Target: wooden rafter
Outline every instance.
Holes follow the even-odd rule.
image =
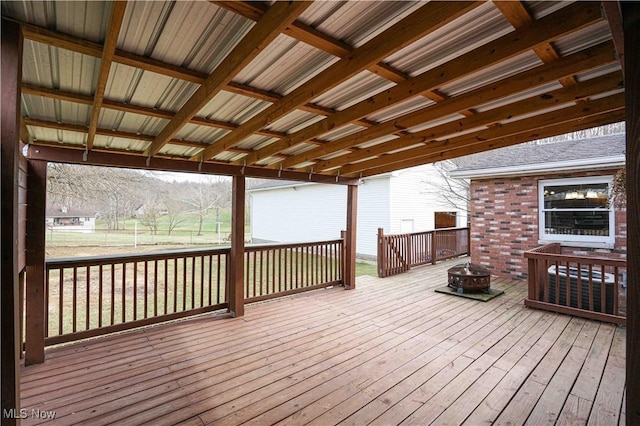
[[[525,134],[522,138],[513,136],[511,144],[521,143],[527,141],[529,132],[549,126],[580,119],[585,117],[624,110],[624,94],[619,94],[600,99],[581,103],[577,105],[548,113],[475,132],[461,136],[432,142],[426,145],[392,154],[383,155],[377,158],[341,167],[341,175],[352,176],[368,170],[397,163],[404,163],[408,161],[425,160],[425,163],[433,161],[434,156],[445,156],[447,152],[456,149],[457,156],[470,154],[474,152],[465,152],[464,148],[469,146],[482,145],[482,150],[493,149],[497,147],[487,145],[487,141],[498,139],[511,135]]]
[[[616,0],[612,1],[603,1],[603,7],[612,35],[612,39],[622,67],[623,75],[625,70],[624,62],[624,31],[622,21],[622,14],[620,8],[620,2]]]
[[[60,123],[44,120],[29,118],[24,118],[23,122],[25,126],[39,127],[67,131],[83,133],[87,132],[85,126],[66,123]],[[126,139],[146,141],[150,142],[154,140],[155,136],[138,132],[135,133],[103,128],[96,128],[96,135],[100,135],[110,137],[118,137]],[[183,139],[171,139],[168,144],[202,149],[208,145],[204,142],[194,141]],[[230,151],[241,153],[247,153],[251,150],[235,147]],[[43,141],[35,141],[40,144]]]
[[[451,150],[438,152],[428,156],[413,158],[408,160],[403,163],[403,167],[411,167],[477,153],[518,144],[524,142],[587,129],[594,127],[615,123],[624,120],[624,109],[616,110],[568,121],[558,124],[550,125],[543,128],[535,129],[515,135],[506,135],[503,137]],[[371,168],[361,172],[352,174],[355,176],[362,177],[372,176],[396,170],[398,169],[391,164]]]
[[[92,97],[71,92],[47,88],[23,83],[21,93],[61,100],[88,105],[92,105],[93,101]],[[104,98],[101,107],[115,110],[152,117],[167,119],[171,119],[175,114],[171,111],[131,104]],[[208,119],[200,117],[193,117],[189,122],[193,124],[229,130],[237,128],[238,124],[218,120]],[[264,130],[255,133],[265,136],[277,138],[285,137],[285,133],[268,130]]]
[[[402,135],[406,129],[417,126],[441,116],[445,116],[528,89],[546,84],[577,72],[595,68],[615,61],[612,51],[612,46],[610,42],[605,43],[565,57],[553,64],[544,64],[517,75],[473,90],[435,105],[424,108],[390,121],[377,124],[368,129],[356,133],[324,144],[318,147],[290,157],[282,162],[283,168],[289,168],[343,150],[352,148],[362,143],[390,134]]]
[[[111,65],[116,48],[127,4],[126,0],[124,1],[116,1],[113,3],[110,21],[106,32],[107,36],[102,50],[100,70],[98,75],[96,87],[93,96],[93,101],[92,112],[89,125],[86,148],[88,152],[93,148],[95,133],[97,127],[107,82]]]
[[[310,2],[276,2],[247,34],[243,39],[227,56],[225,60],[218,67],[203,83],[175,115],[146,150],[144,155],[153,156],[193,117],[217,94],[221,91],[242,68],[248,64],[265,48],[294,20],[305,10],[310,6]]]
[[[622,89],[622,76],[620,72],[615,72],[583,83],[549,92],[542,95],[536,95],[511,104],[493,109],[433,127],[426,130],[404,135],[394,140],[376,145],[325,161],[320,161],[314,165],[314,169],[318,171],[336,168],[343,164],[356,162],[364,159],[418,144],[428,144],[436,140],[447,137],[454,137],[458,134],[480,127],[502,126],[502,123],[520,116],[525,116],[538,113],[545,110],[579,100],[585,100],[594,95]]]
[[[206,79],[208,75],[202,72],[160,61],[155,59],[116,49],[112,61],[147,71],[201,85]],[[59,32],[21,22],[25,38],[34,41],[94,57],[101,57],[102,48],[101,44],[81,39]],[[225,86],[224,90],[257,99],[273,102],[279,101],[283,97],[278,94],[266,91],[243,84],[231,81]],[[307,104],[300,107],[300,109],[316,114],[327,115],[334,111],[312,104]]]
[[[208,159],[236,144],[252,133],[302,105],[311,99],[335,87],[339,84],[427,34],[451,22],[472,8],[477,7],[478,3],[466,2],[440,3],[434,2],[423,6],[415,12],[363,45],[356,49],[347,57],[343,58],[313,78],[309,80],[288,94],[280,101],[250,119],[237,129],[213,144],[200,154],[191,159]]]
[[[570,32],[576,31],[603,19],[598,10],[594,4],[577,3],[533,22],[530,26],[515,31],[415,77],[398,84],[394,87],[343,110],[327,118],[290,135],[286,138],[267,147],[254,155],[256,160],[267,157],[286,148],[297,145],[358,119],[398,103],[420,93],[433,90],[445,84],[527,51],[538,45],[560,38]]]
[[[523,4],[519,1],[494,1],[495,6],[500,10],[503,15],[516,29],[525,27],[529,25],[533,22],[533,19]],[[543,62],[548,63],[557,60],[560,56],[557,51],[551,43],[543,43],[534,47],[533,50]],[[564,86],[576,84],[576,80],[574,76],[569,76],[559,81]]]

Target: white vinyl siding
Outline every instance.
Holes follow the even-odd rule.
[[[346,227],[346,187],[339,185],[318,185],[302,184],[297,186],[290,187],[276,188],[266,191],[256,191],[251,193],[251,226],[252,238],[262,240],[282,242],[301,242],[340,239],[340,231]]]

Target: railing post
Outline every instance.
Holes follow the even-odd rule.
[[[386,255],[385,257],[386,252],[385,247],[384,232],[384,228],[378,228],[377,237],[377,267],[378,277],[382,278],[387,275],[385,273],[386,269]]]
[[[245,230],[244,226],[245,218],[245,176],[234,176],[232,183],[232,219],[231,242],[231,249],[229,257],[229,266],[228,297],[229,311],[233,317],[240,317],[244,315],[244,236]]]
[[[431,262],[434,266],[435,265],[437,260],[436,258],[437,254],[436,241],[436,231],[435,230],[430,233],[431,237]]]
[[[346,248],[344,280],[345,287],[348,289],[355,289],[355,274],[356,252],[356,238],[357,216],[357,201],[358,185],[348,185],[347,190],[347,219],[345,244]]]
[[[412,265],[412,238],[410,233],[406,235],[406,259],[405,257],[406,265],[406,270],[407,270],[411,269]]]
[[[537,264],[536,259],[532,258],[528,258],[528,278],[527,276],[528,284],[528,298],[531,300],[538,300],[537,283]]]

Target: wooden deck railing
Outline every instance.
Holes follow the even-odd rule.
[[[379,227],[377,242],[377,261],[378,277],[392,276],[407,271],[413,267],[426,264],[434,264],[438,261],[469,254],[470,253],[469,228],[448,228],[416,233],[384,235],[383,229]]]
[[[624,280],[626,276],[626,261],[599,257],[588,257],[565,255],[561,254],[561,244],[553,243],[525,252],[525,256],[528,260],[528,297],[525,301],[526,306],[619,324],[625,324],[626,319],[621,310],[621,290],[626,284]]]
[[[229,252],[229,248],[217,249],[171,251],[145,254],[97,256],[79,258],[46,260],[46,264],[48,321],[45,322],[45,344],[50,345],[123,330],[220,309],[226,307],[226,268]]]
[[[169,251],[144,254],[99,256],[65,259],[46,260],[46,295],[45,346],[67,342],[227,308],[227,270],[230,248]],[[245,303],[252,302],[343,283],[343,240],[328,241],[296,244],[258,245],[245,247]]]
[[[245,247],[245,302],[249,303],[304,291],[341,284],[343,277],[343,240],[326,241],[307,243],[249,246]]]

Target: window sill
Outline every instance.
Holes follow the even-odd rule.
[[[570,241],[547,239],[538,240],[538,244],[542,245],[552,243],[559,243],[565,247],[591,248],[602,249],[614,249],[614,244],[606,242],[597,242],[575,241]]]

